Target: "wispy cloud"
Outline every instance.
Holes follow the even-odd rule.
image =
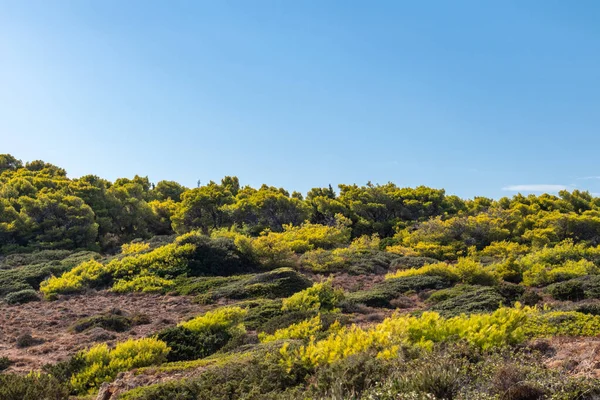
[[[567,190],[570,188],[566,185],[548,184],[525,184],[521,185],[511,185],[501,188],[505,191],[526,192],[557,192],[563,190]]]
[[[589,176],[585,177],[580,177],[576,179],[580,180],[600,180],[600,176]]]

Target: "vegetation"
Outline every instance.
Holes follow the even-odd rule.
[[[243,187],[235,176],[189,189],[169,180],[154,184],[140,176],[109,181],[93,176],[70,179],[62,168],[38,160],[24,164],[9,155],[0,155],[0,295],[5,325],[18,323],[14,311],[50,307],[61,313],[44,327],[85,342],[65,360],[23,375],[22,363],[60,347],[34,329],[21,329],[3,342],[10,359],[0,352],[0,399],[66,399],[70,396],[94,396],[102,384],[118,380],[121,388],[140,386],[120,395],[122,399],[333,399],[396,400],[401,399],[590,400],[600,396],[595,359],[586,339],[600,334],[600,199],[581,191],[491,199],[462,199],[428,187],[400,188],[393,184],[313,188],[305,196],[270,186]],[[69,301],[84,302],[91,294],[118,304],[140,298],[174,304],[182,317],[164,315],[151,321],[141,313],[98,309],[77,315],[62,308]],[[572,358],[562,369],[554,356],[564,342],[585,347],[585,362]]]

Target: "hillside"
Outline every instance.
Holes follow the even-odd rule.
[[[423,400],[427,399],[584,400],[600,399],[600,199],[582,191],[492,199],[463,199],[429,187],[399,188],[395,184],[314,188],[305,195],[266,185],[256,188],[242,186],[235,176],[190,189],[170,180],[153,183],[141,176],[110,181],[92,175],[71,180],[64,169],[41,161],[23,162],[10,155],[0,155],[0,400],[79,399],[117,400],[274,399]]]

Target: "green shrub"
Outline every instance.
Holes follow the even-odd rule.
[[[439,312],[443,316],[448,317],[462,314],[466,314],[490,312],[497,310],[505,300],[494,288],[488,287],[480,287],[474,286],[465,288],[463,293],[458,293],[444,300],[439,302],[432,307],[432,310]]]
[[[545,286],[552,283],[564,281],[578,277],[587,275],[600,273],[600,269],[592,262],[584,259],[578,261],[568,260],[558,266],[553,265],[537,264],[534,265],[528,270],[523,273],[523,284],[527,286]]]
[[[273,334],[276,331],[287,327],[293,324],[295,324],[313,317],[316,315],[316,311],[287,311],[282,314],[274,316],[265,322],[257,328],[257,331],[262,332],[269,334]]]
[[[247,313],[243,321],[245,325],[251,330],[265,330],[261,328],[272,320],[284,315],[289,314],[281,310],[282,306],[282,300],[268,300],[262,299],[260,300],[254,300],[238,303],[239,306],[247,307]],[[279,325],[275,330],[279,328]]]
[[[502,297],[506,299],[506,303],[513,303],[521,298],[526,291],[526,290],[523,286],[507,282],[500,282],[495,288]]]
[[[582,302],[575,305],[574,311],[579,312],[584,314],[588,314],[598,316],[600,316],[600,302]]]
[[[52,376],[59,380],[61,382],[70,385],[70,380],[72,376],[82,370],[86,365],[85,358],[81,352],[74,355],[66,360],[59,362],[55,364],[47,364],[42,367],[43,372]]]
[[[585,290],[584,283],[579,280],[574,279],[569,281],[554,284],[550,285],[545,289],[554,299],[559,300],[565,300],[578,301],[584,299],[586,296]]]
[[[74,253],[69,250],[43,250],[30,253],[16,253],[7,255],[0,260],[0,269],[6,269],[35,264],[43,264],[52,261],[59,261],[65,259]]]
[[[24,266],[7,270],[0,270],[0,297],[3,297],[10,293],[29,289],[38,290],[41,282],[53,274],[55,275],[63,272],[68,268],[57,261],[55,261],[50,263]]]
[[[322,329],[321,314],[317,314],[315,317],[298,322],[277,330],[272,334],[268,334],[263,332],[259,333],[258,337],[261,343],[267,343],[287,339],[308,339],[313,336]]]
[[[180,287],[176,290],[182,294],[192,294],[201,293],[200,298],[205,302],[210,303],[222,298],[237,299],[266,298],[272,299],[290,296],[311,286],[313,283],[301,274],[290,268],[282,268],[263,273],[248,275],[235,276],[228,278],[191,278],[179,281]]]
[[[533,290],[526,290],[521,296],[518,301],[522,304],[526,306],[534,306],[539,303],[542,299],[542,298],[538,293]]]
[[[214,275],[221,276],[226,276],[255,271],[257,266],[246,254],[242,253],[231,239],[222,237],[213,239],[196,233],[191,233],[180,236],[175,240],[178,245],[192,244],[195,248],[193,255],[188,261],[188,273],[192,276]]]
[[[203,358],[216,352],[224,346],[233,336],[226,330],[220,330],[209,332],[196,332],[181,326],[178,326],[165,329],[158,333],[157,338],[167,344],[170,349],[167,359],[169,362],[178,361],[193,360]]]
[[[25,348],[35,346],[40,344],[43,343],[43,340],[39,338],[34,338],[31,334],[27,333],[26,333],[19,335],[16,339],[16,347],[19,348]]]
[[[350,303],[361,304],[372,307],[377,307],[394,308],[390,301],[410,291],[420,292],[424,290],[432,290],[446,288],[452,284],[452,283],[439,276],[433,276],[419,275],[385,280],[385,281],[375,284],[370,290],[359,291],[346,294],[346,301]]]
[[[3,357],[5,356],[1,357],[0,358],[0,372],[1,372],[7,369],[12,365],[12,361],[7,357]]]
[[[130,329],[133,324],[131,318],[126,316],[119,310],[111,310],[109,312],[78,320],[71,328],[74,332],[80,333],[94,327],[99,327],[109,331],[120,332],[124,332]]]
[[[46,374],[41,374],[33,373],[27,375],[5,374],[0,374],[0,399],[5,400],[66,400],[69,398],[70,390],[69,386],[60,382],[55,378]]]
[[[231,361],[222,365],[218,365],[209,368],[196,378],[180,381],[174,381],[135,389],[122,395],[120,400],[230,400],[234,399],[255,400],[283,400],[292,398],[290,392],[303,381],[304,376],[291,374],[286,371],[284,367],[279,364],[275,358],[263,353],[258,353],[254,357]]]
[[[9,293],[5,298],[5,301],[9,304],[22,304],[35,301],[39,301],[40,299],[36,291],[32,289],[26,289],[16,292]]]

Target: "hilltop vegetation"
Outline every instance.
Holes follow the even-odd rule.
[[[146,399],[411,399],[588,400],[600,398],[600,359],[597,355],[600,331],[600,199],[581,191],[491,199],[479,197],[465,200],[428,187],[400,188],[393,184],[339,185],[337,194],[331,187],[311,189],[305,196],[265,185],[259,188],[242,187],[235,176],[190,189],[168,180],[153,184],[143,176],[111,182],[92,175],[70,180],[63,169],[38,160],[24,164],[8,154],[0,157],[0,317],[0,400],[88,398],[141,400]],[[567,357],[559,356],[564,342],[582,350]],[[34,322],[47,312],[54,320]]]

